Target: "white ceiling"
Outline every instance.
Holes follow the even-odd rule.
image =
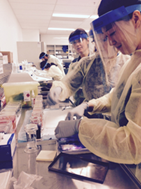
[[[60,31],[48,30],[49,27],[54,28],[82,28],[86,30],[90,30],[90,22],[94,19],[86,18],[88,19],[76,18],[68,18],[52,17],[53,13],[77,14],[90,15],[90,16],[95,15],[97,15],[97,9],[100,2],[100,0],[8,0],[9,3],[20,25],[22,29],[39,30],[40,35],[41,34],[65,34],[69,35],[71,31]]]

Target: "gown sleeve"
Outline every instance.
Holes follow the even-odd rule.
[[[132,90],[129,98],[124,110],[125,110],[125,116],[127,120],[128,121],[126,125],[121,126],[120,127],[118,118],[119,112],[115,112],[116,121],[114,122],[108,120],[100,119],[89,119],[85,117],[82,120],[79,127],[79,137],[83,145],[96,155],[113,162],[127,164],[137,164],[141,162],[141,106],[141,70],[139,73],[133,76],[131,81]],[[124,96],[128,95],[125,92]],[[114,95],[112,100],[114,101]]]

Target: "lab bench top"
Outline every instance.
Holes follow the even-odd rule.
[[[13,176],[17,179],[22,171],[23,171],[30,174],[34,174],[38,175],[42,177],[42,179],[33,183],[32,186],[35,189],[138,189],[138,188],[134,183],[127,175],[123,170],[118,164],[113,164],[109,169],[106,176],[104,183],[102,184],[90,181],[83,181],[72,178],[69,176],[58,173],[52,172],[48,170],[48,166],[49,166],[51,162],[36,161],[36,158],[40,150],[56,150],[56,140],[38,140],[37,143],[39,149],[37,152],[33,153],[26,153],[24,150],[27,144],[26,142],[22,143],[17,143],[17,146],[13,160]],[[17,130],[17,134],[24,118],[25,113],[27,109],[23,109],[22,112],[21,118],[19,122]],[[13,189],[13,185],[11,183],[10,189]]]

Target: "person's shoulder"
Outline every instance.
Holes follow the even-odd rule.
[[[79,62],[80,65],[83,65],[88,64],[92,61],[96,59],[99,59],[100,57],[98,53],[95,53],[86,57],[81,58],[81,60]]]
[[[57,58],[53,55],[49,55],[49,59],[55,59]]]
[[[72,63],[74,63],[78,62],[81,58],[80,56],[72,60]]]
[[[61,71],[58,67],[58,66],[53,65],[49,68],[52,70],[57,71],[61,73],[63,73]]]

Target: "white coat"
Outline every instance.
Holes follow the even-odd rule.
[[[65,75],[62,63],[61,64],[61,60],[60,60],[56,57],[52,55],[49,55],[49,57],[47,61],[47,62],[51,64],[52,63],[56,64],[62,72],[63,74],[64,75]]]
[[[52,65],[49,69],[45,69],[44,72],[46,75],[46,77],[49,77],[47,76],[52,77],[53,80],[55,80],[59,81],[63,79],[64,75],[58,67],[54,65]]]

